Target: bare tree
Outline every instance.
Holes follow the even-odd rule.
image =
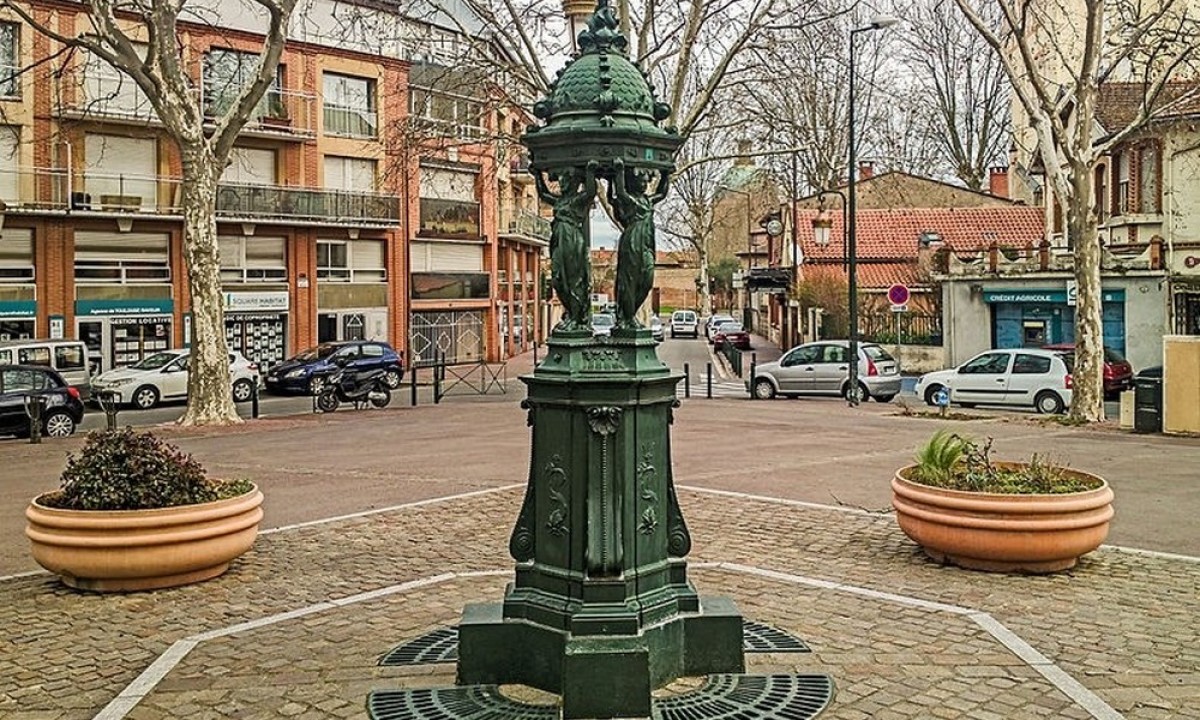
[[[1200,39],[1192,5],[1183,0],[1166,0],[1150,5],[1099,0],[1048,0],[1011,5],[1007,0],[954,0],[960,10],[1000,58],[1021,110],[1013,129],[1019,146],[1030,140],[1041,159],[1053,196],[1065,207],[1067,238],[1074,251],[1074,269],[1078,292],[1075,319],[1076,359],[1071,417],[1084,421],[1104,420],[1101,250],[1093,176],[1098,161],[1155,117],[1195,100],[1200,94],[1194,73]],[[1141,89],[1139,108],[1121,127],[1105,128],[1105,134],[1096,134],[1097,99],[1107,82],[1132,81]],[[979,3],[994,1],[998,7],[997,21],[991,22]],[[1191,82],[1181,91],[1169,81],[1186,73]]]
[[[215,118],[208,119],[180,41],[183,23],[201,21],[214,15],[211,7],[188,7],[186,1],[148,0],[137,3],[118,3],[113,0],[89,0],[81,6],[93,31],[81,34],[64,33],[38,20],[22,6],[3,0],[0,7],[7,8],[40,33],[68,48],[79,49],[109,64],[139,87],[180,152],[183,172],[180,187],[184,229],[184,253],[192,311],[193,338],[188,385],[188,407],[180,422],[184,424],[223,424],[240,422],[232,397],[220,280],[215,201],[218,181],[229,160],[236,137],[252,116],[262,97],[275,81],[295,0],[252,0],[264,34],[260,53],[244,82],[227,84],[220,104],[224,106]]]
[[[914,116],[923,109],[929,113],[919,121],[936,149],[935,161],[949,169],[958,180],[973,190],[982,190],[990,167],[1005,156],[1009,139],[1009,104],[1008,81],[998,55],[990,52],[986,43],[961,13],[955,13],[950,0],[915,0],[898,13],[910,22],[904,33],[898,34],[905,46],[904,64],[914,76],[913,88],[904,95],[921,102],[909,102],[905,115]],[[994,27],[998,11],[995,5],[983,5],[978,8],[984,21]]]

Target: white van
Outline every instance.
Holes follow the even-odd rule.
[[[678,335],[687,335],[693,338],[698,338],[698,318],[695,312],[690,310],[677,310],[672,313],[671,324],[671,337],[674,338]]]
[[[78,389],[85,400],[90,394],[90,384],[91,376],[87,348],[83,342],[76,340],[25,339],[0,341],[0,365],[8,364],[39,365],[55,369],[69,385]]]

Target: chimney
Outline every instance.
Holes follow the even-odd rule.
[[[1003,198],[1009,198],[1008,166],[994,166],[989,169],[989,193],[995,196]]]
[[[752,166],[754,162],[750,155],[752,148],[752,142],[747,139],[742,139],[737,142],[737,157],[734,164],[739,167]]]
[[[874,161],[859,161],[858,166],[858,180],[864,180],[872,178],[874,173]]]

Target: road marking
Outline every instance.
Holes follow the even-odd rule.
[[[754,576],[794,585],[802,585],[935,612],[943,612],[967,617],[1061,692],[1098,720],[1120,720],[1123,716],[1090,690],[989,614],[975,609],[826,580],[734,563],[692,563],[695,569],[719,570]],[[196,647],[202,642],[281,623],[323,612],[460,579],[511,575],[512,571],[495,569],[443,573],[315,604],[192,635],[173,643],[96,715],[93,720],[123,720]]]

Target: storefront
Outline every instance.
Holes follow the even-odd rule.
[[[1045,345],[1074,342],[1075,307],[1073,294],[1064,289],[1034,289],[1008,290],[984,289],[983,299],[991,308],[993,346],[1000,349],[1015,348],[1037,348]],[[1103,335],[1107,346],[1123,354],[1126,350],[1125,293],[1124,289],[1104,289],[1103,294]]]
[[[0,340],[23,339],[37,337],[36,302],[33,231],[25,228],[10,227],[0,232]]]
[[[384,240],[366,239],[317,239],[318,312],[317,317],[317,342],[351,340],[388,340],[388,325],[386,247]]]
[[[155,299],[78,300],[75,304],[77,338],[86,344],[95,370],[103,371],[136,363],[149,354],[171,348],[173,309],[173,299]]]
[[[230,349],[239,352],[250,361],[258,364],[261,372],[265,372],[273,365],[283,361],[287,356],[287,332],[289,301],[288,291],[229,291],[223,293],[225,313],[226,339]]]
[[[0,341],[8,340],[27,339],[36,337],[36,302],[31,300],[0,300]]]

